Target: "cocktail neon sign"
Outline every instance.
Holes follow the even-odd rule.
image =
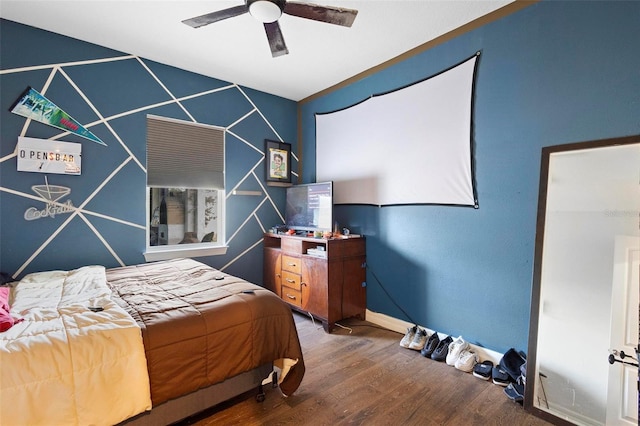
[[[50,185],[45,175],[45,185],[33,185],[32,190],[42,198],[46,204],[44,209],[39,210],[35,207],[31,207],[26,210],[24,214],[24,218],[29,221],[47,217],[53,218],[58,214],[70,213],[75,210],[71,200],[67,200],[64,204],[57,201],[70,194],[71,190],[70,188],[57,185]]]

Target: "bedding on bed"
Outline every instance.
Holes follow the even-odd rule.
[[[285,395],[291,395],[298,387],[304,374],[305,368],[294,320],[290,308],[278,297],[268,290],[190,259],[166,261],[111,269],[107,270],[107,281],[113,292],[112,298],[136,320],[142,329],[151,389],[151,397],[154,406],[163,402],[219,382],[266,363],[285,366],[286,377],[280,379],[280,388]]]
[[[90,266],[71,271],[53,271],[30,274],[24,278],[12,289],[11,314],[21,320],[0,335],[0,425],[111,425],[151,408],[150,390],[140,327],[123,309],[111,300],[111,291],[106,283],[105,267]]]

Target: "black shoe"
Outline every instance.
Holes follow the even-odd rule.
[[[423,349],[421,351],[421,355],[426,357],[430,357],[437,347],[440,341],[439,337],[437,332],[434,332],[429,338]]]
[[[520,367],[525,363],[526,359],[524,353],[516,351],[515,349],[511,348],[505,353],[500,361],[499,366],[502,370],[506,372],[510,377],[512,382],[515,382],[521,374]]]
[[[448,349],[450,344],[453,340],[452,336],[447,336],[446,338],[440,341],[436,349],[431,355],[431,359],[438,361],[445,361],[448,353]]]
[[[499,366],[494,366],[492,370],[492,379],[493,383],[500,386],[507,387],[510,382],[511,382],[509,374],[505,371]]]
[[[516,383],[510,383],[504,390],[504,392],[510,400],[515,402],[522,403],[524,398],[524,385]]]
[[[481,363],[475,365],[473,371],[473,375],[478,378],[485,380],[489,380],[492,376],[492,370],[494,365],[491,360],[486,360]]]

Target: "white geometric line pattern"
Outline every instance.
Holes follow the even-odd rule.
[[[113,257],[120,266],[126,265],[102,234],[91,222],[87,216],[98,217],[139,229],[146,229],[146,224],[136,224],[122,219],[86,209],[87,204],[128,164],[132,161],[146,174],[145,167],[129,148],[126,142],[110,124],[111,121],[166,105],[177,104],[193,122],[197,122],[183,102],[222,91],[233,89],[238,90],[251,105],[252,109],[225,129],[226,132],[259,153],[262,157],[233,188],[237,188],[248,179],[253,178],[262,189],[264,196],[255,209],[244,219],[239,227],[226,242],[230,243],[244,226],[253,219],[264,232],[265,228],[256,213],[267,200],[282,220],[282,215],[254,170],[264,163],[264,152],[251,143],[231,131],[231,129],[256,112],[281,142],[282,140],[277,131],[242,88],[233,83],[223,87],[190,94],[186,96],[176,97],[162,81],[151,70],[141,58],[131,55],[125,55],[109,58],[15,68],[0,71],[0,75],[4,75],[50,69],[51,71],[46,81],[39,90],[44,96],[57,75],[62,76],[78,94],[92,112],[99,118],[99,119],[82,125],[88,129],[98,125],[104,125],[125,151],[127,156],[112,172],[109,176],[86,197],[57,228],[24,262],[13,275],[17,278],[33,261],[69,224],[77,216],[81,218]],[[67,72],[64,68],[129,60],[136,59],[146,71],[171,98],[171,100],[147,105],[105,117]],[[39,200],[40,198],[0,185],[0,191],[26,198]],[[227,268],[263,240],[259,239],[223,267]],[[26,135],[32,120],[26,119],[20,135]],[[66,137],[71,132],[61,132],[47,139],[55,140]],[[17,156],[17,151],[0,159],[0,164]]]

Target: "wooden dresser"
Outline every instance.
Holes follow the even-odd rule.
[[[366,247],[364,238],[327,239],[284,235],[269,233],[264,235],[264,285],[300,312],[311,314],[314,318],[322,321],[325,331],[329,332],[333,329],[336,322],[344,318],[357,317],[364,320],[366,307],[366,268],[365,259]]]

